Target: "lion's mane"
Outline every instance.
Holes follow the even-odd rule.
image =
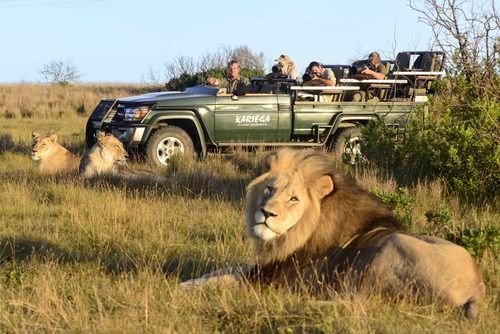
[[[267,264],[275,262],[282,262],[293,254],[299,254],[310,259],[323,254],[333,247],[339,247],[355,235],[360,235],[375,228],[380,227],[393,231],[403,229],[402,225],[389,208],[378,200],[370,193],[344,178],[340,172],[321,154],[311,150],[305,151],[301,150],[283,149],[271,155],[264,162],[262,174],[248,185],[246,200],[246,222],[247,232],[253,242],[256,254],[261,264]],[[260,204],[258,198],[267,181],[278,175],[289,174],[302,179],[302,183],[308,187],[309,208],[298,224],[289,229],[286,233],[269,241],[253,237],[252,228],[255,224],[254,215]],[[328,195],[322,198],[317,193],[321,186],[321,178],[327,174],[333,181],[333,189]]]

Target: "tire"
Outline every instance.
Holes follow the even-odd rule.
[[[169,160],[175,155],[179,154],[188,157],[194,156],[194,147],[193,142],[189,135],[183,129],[173,126],[167,126],[159,129],[154,132],[149,139],[146,148],[146,155],[149,162],[159,167],[165,167],[169,165]]]
[[[339,133],[335,142],[333,150],[335,154],[342,158],[343,163],[354,165],[362,162],[363,158],[360,144],[362,136],[360,128],[356,127],[350,127],[343,130]]]

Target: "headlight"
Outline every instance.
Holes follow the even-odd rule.
[[[147,115],[150,110],[149,107],[135,107],[133,108],[125,108],[124,113],[124,121],[134,121],[141,120]]]

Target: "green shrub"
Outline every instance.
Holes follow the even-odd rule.
[[[412,183],[422,179],[433,180],[440,180],[451,190],[455,190],[466,198],[482,200],[487,199],[491,200],[500,194],[500,101],[499,97],[492,94],[477,94],[473,84],[459,77],[449,81],[445,80],[435,87],[437,95],[429,101],[429,114],[424,116],[421,110],[409,126],[405,140],[398,142],[389,139],[395,135],[383,123],[377,122],[368,125],[363,131],[364,139],[362,145],[363,154],[374,166],[392,173],[399,182]]]
[[[442,226],[446,226],[451,224],[451,214],[449,210],[444,204],[440,204],[437,210],[430,210],[425,213],[425,217],[426,217],[428,223],[437,225]]]
[[[373,194],[392,209],[405,226],[411,227],[412,219],[412,209],[415,203],[409,193],[408,188],[398,188],[396,192],[388,194],[382,192],[377,190],[373,191]]]
[[[386,127],[383,121],[370,121],[362,131],[361,151],[363,152],[363,156],[372,164],[384,170],[391,170],[400,164],[398,155],[399,153],[396,149],[397,142],[394,139],[396,134],[396,130],[390,127]]]
[[[464,228],[457,233],[448,235],[447,239],[465,248],[476,258],[481,258],[486,250],[490,250],[493,254],[500,255],[500,226],[496,225],[488,226],[484,229],[476,229]]]

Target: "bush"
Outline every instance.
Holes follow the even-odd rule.
[[[484,252],[488,250],[497,255],[500,253],[500,226],[489,226],[482,230],[465,228],[456,235],[450,235],[447,239],[465,248],[475,257],[479,259],[483,256]]]
[[[441,180],[450,189],[456,190],[465,197],[473,199],[492,199],[500,195],[500,127],[500,98],[491,94],[478,94],[473,82],[458,77],[451,80],[443,80],[436,88],[436,96],[429,101],[429,114],[425,116],[420,110],[414,122],[409,125],[407,137],[401,143],[389,140],[394,134],[381,123],[372,123],[363,130],[362,150],[366,158],[374,165],[394,174],[399,181],[414,182],[420,179]]]
[[[398,188],[396,192],[389,194],[376,190],[372,193],[385,204],[389,206],[406,227],[411,227],[412,221],[412,209],[415,204],[414,200],[410,197],[409,192],[407,188]]]
[[[206,83],[206,79],[210,77],[223,78],[228,69],[224,68],[214,68],[209,70],[200,72],[193,74],[184,73],[178,77],[171,79],[166,85],[166,89],[169,91],[181,91],[188,87]],[[241,68],[240,75],[246,77],[250,79],[254,77],[264,77],[264,73],[262,70],[245,68]]]

